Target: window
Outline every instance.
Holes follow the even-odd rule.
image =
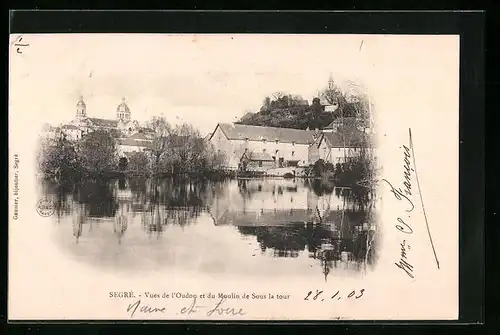
[[[267,140],[265,139],[263,139],[263,143],[267,143]]]
[[[275,151],[276,155],[277,157],[278,155],[279,150],[277,150]]]
[[[264,153],[266,153],[266,149],[264,147],[263,152]]]
[[[292,141],[292,146],[295,146],[295,141]]]
[[[293,150],[291,154],[293,157],[295,153]]]
[[[249,140],[249,138],[245,138],[245,141],[248,142]]]
[[[277,145],[279,142],[279,140],[277,139],[275,141]]]
[[[262,167],[263,166],[263,162],[261,161],[259,161],[259,167]]]

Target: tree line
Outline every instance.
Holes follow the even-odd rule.
[[[154,117],[145,127],[149,132],[150,141],[147,148],[142,151],[127,154],[127,159],[119,156],[119,141],[115,132],[102,129],[97,129],[76,140],[69,139],[63,132],[58,133],[53,139],[42,139],[38,153],[38,171],[43,177],[61,180],[75,180],[85,178],[99,178],[113,176],[119,174],[129,174],[150,176],[157,175],[205,175],[219,172],[225,159],[223,155],[215,151],[213,146],[202,138],[198,131],[188,124],[184,124],[173,126],[163,117]]]

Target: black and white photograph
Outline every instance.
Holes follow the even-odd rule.
[[[15,319],[220,320],[456,319],[458,315],[458,86],[459,36],[200,34],[11,34],[9,118],[10,191],[9,246],[9,315]],[[419,298],[429,294],[436,299],[430,306]]]

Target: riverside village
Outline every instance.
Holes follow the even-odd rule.
[[[320,177],[333,178],[333,172],[345,171],[347,163],[361,159],[373,161],[376,155],[373,145],[373,119],[369,102],[365,96],[349,94],[341,91],[330,76],[327,88],[309,104],[307,100],[280,92],[275,93],[272,98],[266,97],[260,111],[243,117],[238,123],[219,123],[212,132],[204,136],[188,124],[173,127],[165,117],[156,117],[142,125],[132,117],[132,112],[124,98],[117,106],[115,119],[98,118],[98,107],[89,111],[83,96],[76,102],[75,117],[70,122],[56,126],[46,124],[43,129],[42,141],[45,145],[44,150],[50,151],[50,147],[62,149],[63,155],[42,154],[41,170],[55,178],[65,178],[83,173],[94,175],[122,173],[129,174],[165,174],[172,175],[214,173],[243,177]],[[64,161],[51,161],[51,158],[60,159]]]
[[[300,96],[277,92],[264,98],[260,110],[245,114],[239,121],[232,123],[218,123],[210,133],[202,134],[190,124],[171,124],[166,116],[156,116],[144,124],[134,120],[133,111],[125,98],[117,102],[116,119],[99,119],[98,105],[90,107],[83,96],[75,102],[74,120],[58,125],[45,125],[41,134],[38,161],[42,196],[53,199],[61,244],[68,253],[77,253],[81,260],[108,266],[136,268],[142,266],[160,264],[162,268],[174,267],[177,272],[182,266],[213,273],[232,271],[247,275],[292,273],[294,268],[284,258],[296,258],[302,272],[316,277],[318,264],[325,279],[335,269],[345,271],[359,270],[374,264],[376,237],[373,184],[376,157],[372,139],[374,135],[370,99],[361,93],[352,93],[338,88],[331,77],[325,89],[309,102]]]

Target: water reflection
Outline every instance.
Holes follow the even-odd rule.
[[[113,249],[114,255],[125,255],[127,249],[145,245],[138,232],[149,240],[162,241],[162,237],[173,237],[177,228],[181,229],[184,235],[168,239],[168,248],[173,251],[188,249],[191,255],[185,259],[191,259],[195,256],[210,258],[210,264],[216,264],[220,268],[227,257],[222,252],[218,253],[208,241],[209,236],[217,236],[221,248],[241,248],[242,257],[256,257],[264,261],[269,258],[288,259],[311,259],[321,271],[326,279],[333,269],[350,269],[356,271],[374,263],[376,225],[373,219],[372,196],[367,189],[337,188],[319,181],[267,179],[232,180],[220,182],[136,179],[119,179],[105,182],[91,181],[70,185],[55,185],[43,182],[43,194],[55,197],[57,221],[61,227],[71,220],[75,245],[85,237],[87,245],[100,244],[104,241],[107,249],[111,242],[122,249]],[[157,254],[158,244],[150,244],[138,252]],[[256,243],[255,249],[247,252],[244,246],[248,239]],[[186,239],[195,240],[188,248],[182,243]],[[230,272],[232,264],[228,264],[224,269]],[[108,226],[112,226],[112,234],[108,234]],[[222,227],[229,227],[233,234]],[[157,256],[163,261],[163,256]]]

